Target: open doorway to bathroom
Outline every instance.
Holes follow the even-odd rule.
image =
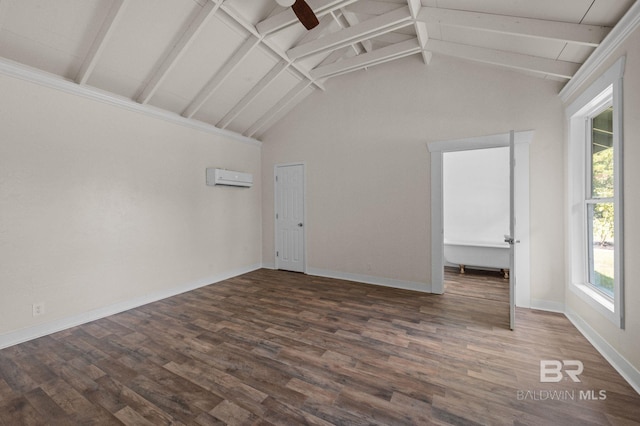
[[[510,182],[509,147],[496,147],[443,153],[443,199],[444,253],[445,267],[456,267],[460,275],[478,270],[495,272],[499,271],[504,279],[509,279],[510,247],[504,236],[510,234]]]
[[[443,190],[444,260],[445,292],[475,299],[474,303],[489,301],[499,304],[490,308],[503,310],[500,316],[506,319],[510,301],[509,286],[510,245],[504,241],[504,236],[510,234],[510,186],[509,147],[497,147],[443,153]]]
[[[443,293],[445,289],[444,281],[445,253],[445,198],[444,177],[445,157],[446,153],[458,153],[468,151],[480,152],[491,149],[509,147],[510,133],[502,134],[455,140],[431,142],[428,146],[431,156],[431,251],[432,263],[431,274],[432,289],[433,293]],[[530,307],[529,224],[529,145],[533,137],[533,130],[523,132],[514,132],[514,162],[519,165],[515,169],[514,189],[514,212],[516,228],[515,233],[519,242],[515,257],[515,261],[518,286],[514,296],[516,306],[525,307]],[[473,226],[482,228],[490,233],[501,232],[495,238],[502,238],[504,242],[504,233],[500,229],[504,226],[497,221],[488,226],[486,220]],[[474,207],[476,214],[478,207]],[[501,244],[499,239],[496,245]],[[477,161],[482,164],[482,159]],[[487,203],[484,208],[489,208]],[[507,159],[507,168],[509,163]]]

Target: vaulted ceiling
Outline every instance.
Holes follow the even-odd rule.
[[[419,55],[427,70],[430,62],[443,55],[506,67],[543,78],[568,81],[635,1],[624,0],[306,0],[319,18],[319,25],[309,32],[299,23],[291,9],[280,7],[275,0],[0,0],[0,61],[30,70],[34,68],[92,90],[96,90],[257,139],[302,99],[317,90],[327,90],[326,81],[349,72],[362,72],[372,66],[412,55]]]

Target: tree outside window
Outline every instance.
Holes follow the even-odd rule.
[[[614,170],[613,127],[613,107],[608,107],[591,119],[591,178],[590,187],[591,198],[587,200],[589,211],[589,232],[591,240],[590,249],[590,283],[608,296],[613,297],[614,285],[614,236],[615,232],[614,221]]]

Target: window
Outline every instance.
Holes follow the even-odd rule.
[[[567,112],[570,121],[569,134],[569,184],[570,208],[569,227],[570,273],[571,277],[570,288],[584,300],[621,328],[624,326],[623,316],[622,235],[622,110],[621,91],[625,58],[621,58],[568,107]]]
[[[610,299],[614,299],[615,259],[615,225],[614,221],[615,211],[614,193],[613,130],[613,107],[609,104],[605,109],[594,116],[588,118],[590,140],[588,146],[590,151],[588,168],[590,168],[586,188],[585,208],[587,212],[587,233],[589,240],[587,245],[589,262],[588,275],[588,283]]]

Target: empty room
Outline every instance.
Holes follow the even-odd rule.
[[[640,167],[640,6],[635,0],[485,0],[0,0],[0,425],[151,424],[228,425],[623,425],[640,424]]]

